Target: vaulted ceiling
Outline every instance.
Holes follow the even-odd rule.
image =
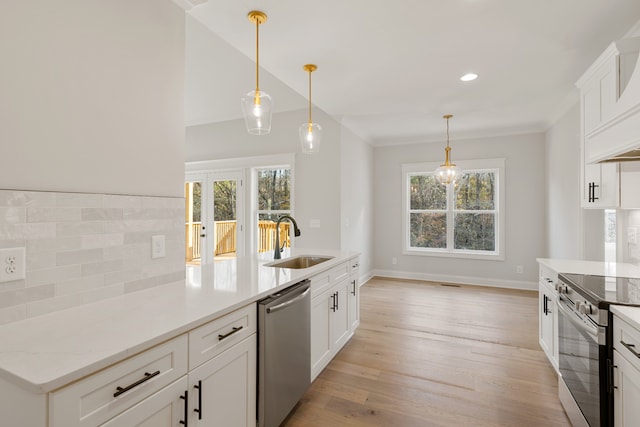
[[[640,18],[640,0],[340,0],[210,0],[191,9],[187,20],[186,125],[192,125],[238,119],[242,117],[239,98],[255,87],[255,25],[248,22],[247,13],[252,10],[263,10],[269,17],[260,28],[261,88],[273,97],[276,113],[306,108],[308,77],[301,67],[307,63],[316,63],[319,69],[313,73],[313,101],[315,105],[373,144],[381,144],[441,139],[445,129],[443,114],[452,113],[452,137],[543,131],[577,101],[574,83],[611,41],[624,37]],[[467,72],[479,74],[478,80],[464,83],[458,79]]]

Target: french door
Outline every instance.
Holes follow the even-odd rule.
[[[233,257],[244,254],[244,223],[244,183],[242,170],[205,173],[190,173],[186,175],[185,184],[185,260],[188,265],[196,265],[210,263],[216,260]]]

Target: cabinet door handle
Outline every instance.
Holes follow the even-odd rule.
[[[220,341],[234,334],[243,329],[243,326],[238,326],[240,327],[233,327],[231,331],[225,334],[219,334],[218,336],[218,340]]]
[[[630,351],[635,357],[640,358],[640,353],[639,353],[635,350],[635,346],[636,345],[627,343],[621,340],[620,343]]]
[[[154,377],[160,374],[160,373],[159,369],[158,371],[151,373],[145,372],[145,377],[125,387],[116,387],[116,391],[113,395],[114,398],[132,389]]]
[[[339,292],[336,292],[336,310],[339,310]]]
[[[543,314],[546,315],[547,315],[547,299],[546,295],[543,294]]]
[[[331,295],[332,302],[331,309],[334,313],[335,312],[337,308],[336,301],[337,297],[337,293],[335,293]]]
[[[356,296],[356,280],[353,280],[352,282],[353,286],[352,295]]]
[[[182,421],[178,422],[186,427],[188,427],[188,392],[186,389],[184,395],[179,398],[184,400],[184,420],[180,420]]]
[[[199,380],[197,385],[194,385],[194,388],[198,390],[198,409],[194,408],[194,412],[198,413],[198,419],[201,420],[202,418],[202,384],[201,380]]]

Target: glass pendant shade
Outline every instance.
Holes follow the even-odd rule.
[[[272,108],[272,100],[270,95],[262,91],[255,91],[255,90],[246,94],[241,100],[241,102],[247,130],[250,134],[257,135],[269,134],[271,128]]]
[[[442,117],[447,120],[447,145],[445,149],[445,161],[440,167],[436,169],[435,173],[435,177],[438,182],[444,185],[447,185],[455,182],[460,176],[462,172],[455,164],[450,162],[450,153],[451,149],[449,145],[449,119],[454,116],[449,114]]]
[[[302,152],[306,154],[311,154],[318,153],[320,148],[322,137],[322,128],[319,124],[315,123],[302,123],[299,128],[299,134],[302,147]]]

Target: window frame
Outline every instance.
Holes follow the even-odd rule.
[[[447,189],[446,216],[447,220],[446,239],[446,248],[419,248],[410,246],[410,218],[412,210],[410,208],[410,177],[416,175],[433,175],[436,169],[440,166],[440,162],[427,162],[402,164],[402,254],[408,255],[493,260],[504,260],[506,215],[505,214],[505,165],[506,161],[503,157],[493,159],[484,159],[456,161],[457,166],[464,172],[494,171],[497,190],[495,196],[495,251],[487,251],[460,249],[454,249],[454,219],[456,212],[463,213],[481,213],[494,212],[493,210],[455,210],[455,193],[450,183]],[[439,208],[425,211],[442,212]]]

